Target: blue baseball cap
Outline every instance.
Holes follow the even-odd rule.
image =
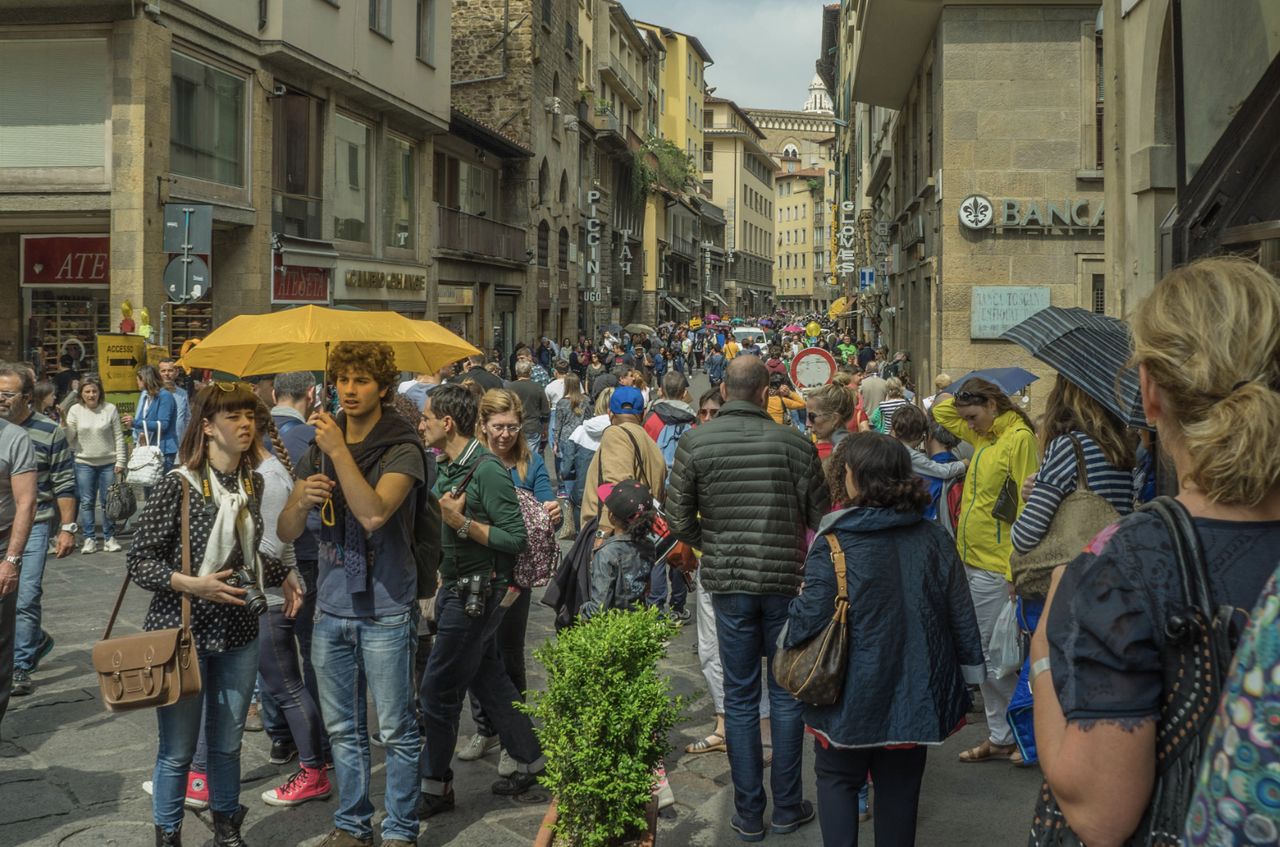
[[[644,407],[644,397],[640,390],[631,386],[619,386],[614,391],[610,399],[609,409],[612,414],[625,414],[638,415],[642,414]]]

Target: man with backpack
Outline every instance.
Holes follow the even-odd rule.
[[[361,737],[366,695],[371,692],[381,739],[386,752],[386,816],[382,823],[383,845],[416,845],[419,833],[417,802],[420,735],[411,686],[413,648],[417,640],[413,610],[417,600],[415,534],[421,490],[426,478],[425,456],[419,436],[404,418],[383,406],[393,395],[399,371],[389,344],[342,342],[330,351],[328,376],[336,389],[342,411],[335,417],[320,410],[308,420],[315,430],[315,444],[295,466],[299,481],[280,516],[277,529],[281,541],[293,541],[303,535],[311,510],[320,508],[321,526],[318,532],[317,618],[312,637],[312,657],[316,669],[321,708],[332,748],[339,799],[325,847],[362,847],[373,843],[368,740]]]
[[[693,427],[698,417],[689,404],[688,381],[681,373],[666,374],[662,382],[662,398],[653,404],[643,427],[661,451],[668,471],[673,464],[679,439]],[[647,604],[661,608],[668,601],[668,573],[670,576],[670,605],[672,617],[683,623],[692,616],[686,609],[688,586],[682,574],[666,562],[654,564],[650,577],[650,586]]]

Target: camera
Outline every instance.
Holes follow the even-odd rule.
[[[246,608],[255,615],[260,616],[266,612],[268,606],[266,597],[251,572],[246,568],[241,568],[233,571],[226,581],[229,586],[245,589],[246,593],[243,598]]]
[[[460,577],[457,584],[457,591],[464,603],[464,612],[471,617],[480,617],[484,613],[489,582],[489,577],[484,574],[473,574],[468,576]]]

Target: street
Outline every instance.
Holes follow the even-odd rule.
[[[100,636],[125,567],[125,553],[83,555],[76,551],[64,560],[51,560],[45,574],[45,625],[57,644],[35,675],[35,695],[14,699],[3,724],[0,755],[0,845],[79,847],[90,845],[148,845],[153,840],[149,798],[140,787],[151,775],[157,744],[154,714],[149,711],[109,715],[101,706],[88,656]],[[962,765],[956,753],[981,741],[985,730],[980,713],[930,757],[920,808],[918,844],[1014,847],[1023,844],[1040,779],[1037,769],[1019,770],[1003,764]],[[732,792],[727,757],[722,753],[687,755],[683,749],[711,729],[713,719],[696,653],[696,637],[692,620],[671,644],[663,669],[671,676],[675,693],[697,699],[672,736],[668,770],[677,801],[675,818],[662,820],[660,843],[710,847],[740,843],[726,823],[732,813]],[[496,775],[497,755],[473,763],[455,762],[457,810],[432,819],[424,828],[420,844],[480,847],[531,844],[544,810],[495,797],[488,790]],[[250,809],[243,834],[252,845],[301,845],[328,832],[336,797],[290,809],[269,808],[258,798],[262,791],[280,784],[297,765],[269,765],[269,741],[264,733],[246,733],[243,751],[241,799]],[[139,629],[150,595],[131,586],[116,628],[121,633]],[[529,619],[529,651],[552,634],[552,610],[535,602]],[[817,822],[790,836],[769,837],[798,847],[822,843]],[[187,812],[186,844],[199,845],[212,840],[208,828]],[[381,803],[381,751],[374,747],[374,803]],[[814,798],[811,750],[806,744],[806,797]],[[529,658],[531,685],[542,686],[541,668]],[[460,743],[472,733],[469,713],[465,708]],[[700,373],[693,384],[694,400],[708,385]],[[864,843],[872,843],[872,823],[863,824]]]

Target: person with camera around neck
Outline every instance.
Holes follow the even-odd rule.
[[[262,476],[255,470],[265,454],[257,429],[258,399],[246,385],[214,383],[197,394],[192,420],[180,448],[181,464],[154,487],[141,514],[127,560],[131,581],[153,594],[142,629],[148,632],[182,626],[182,594],[191,595],[190,624],[199,660],[202,694],[158,709],[159,745],[152,787],[156,845],[180,846],[188,777],[203,719],[208,750],[207,771],[216,846],[243,847],[240,831],[247,809],[239,803],[241,738],[258,668],[258,616],[266,606],[260,588],[286,583],[286,596],[300,596],[301,587],[277,559],[257,553],[263,530],[261,511]],[[183,499],[189,504],[188,534],[191,574],[183,574]]]
[[[416,632],[417,567],[413,552],[415,516],[427,474],[426,455],[412,425],[390,408],[399,372],[391,346],[385,343],[345,342],[335,345],[329,354],[328,377],[337,390],[340,413],[315,412],[308,421],[315,429],[315,444],[294,467],[298,481],[277,523],[278,539],[288,543],[303,534],[311,509],[319,508],[317,612],[311,646],[323,716],[333,757],[339,800],[324,847],[359,847],[373,844],[369,749],[365,734],[367,693],[372,693],[380,739],[386,751],[386,814],[381,826],[382,844],[394,847],[416,843],[420,830],[417,812],[417,762],[420,736],[410,684]]]
[[[506,611],[518,601],[520,590],[513,582],[514,559],[526,546],[527,532],[512,477],[507,468],[475,437],[480,399],[467,386],[449,385],[436,389],[427,398],[420,427],[427,445],[443,451],[436,486],[444,525],[440,572],[442,584],[435,601],[436,634],[419,691],[425,734],[421,760],[422,794],[420,812],[423,819],[455,808],[451,764],[457,742],[459,719],[467,690],[471,689],[517,770],[492,785],[493,794],[537,800],[536,781],[545,764],[529,718],[512,706],[520,697],[505,666],[496,637]]]

